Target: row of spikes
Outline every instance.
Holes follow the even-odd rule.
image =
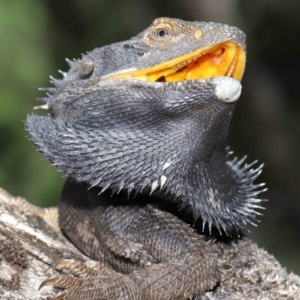
[[[48,103],[49,99],[52,95],[54,95],[57,90],[61,85],[63,81],[63,79],[57,79],[52,76],[50,76],[50,83],[51,83],[55,86],[53,87],[43,87],[39,88],[39,90],[45,92],[47,95],[47,97],[40,97],[36,98],[36,100],[44,104],[37,106],[34,107],[35,110],[39,109],[48,110],[49,110],[50,107]],[[70,69],[74,66],[77,61],[76,59],[71,60],[67,58],[66,57],[66,62],[67,62]],[[57,71],[61,74],[62,74],[63,78],[67,78],[66,77],[68,73],[60,70]]]

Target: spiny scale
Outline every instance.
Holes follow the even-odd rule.
[[[57,88],[59,88],[61,86],[62,82],[62,80],[54,78],[53,76],[50,76],[50,82]]]
[[[58,90],[54,87],[43,87],[39,88],[39,90],[47,93],[51,95],[52,95]]]
[[[68,74],[68,73],[61,70],[58,70],[59,73],[62,74],[63,77],[66,78]]]
[[[45,105],[35,106],[34,109],[36,110],[41,109],[45,110],[49,110],[49,108],[50,108],[48,104],[43,104]]]
[[[71,68],[75,65],[76,61],[75,60],[71,60],[67,58],[65,59],[69,66],[69,68]]]

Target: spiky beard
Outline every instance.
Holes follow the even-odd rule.
[[[205,82],[185,82],[186,88],[175,90],[180,95],[174,94],[174,85],[165,84],[161,87],[165,92],[177,97],[166,109],[164,114],[160,114],[160,102],[162,91],[150,85],[146,89],[148,97],[142,97],[143,105],[130,102],[136,94],[145,93],[144,83],[110,85],[91,94],[85,94],[74,101],[67,101],[65,106],[56,99],[52,115],[43,117],[29,116],[26,122],[27,131],[39,150],[60,170],[74,180],[103,191],[111,188],[114,194],[126,190],[130,195],[133,190],[136,194],[150,195],[154,194],[163,201],[167,199],[193,214],[193,220],[202,219],[203,228],[208,227],[211,233],[213,225],[222,233],[230,234],[231,227],[243,228],[248,224],[255,224],[255,216],[260,214],[255,210],[262,208],[257,195],[261,193],[263,184],[254,184],[255,178],[260,174],[262,166],[252,170],[253,164],[244,166],[244,160],[230,159],[229,150],[224,146],[231,117],[235,104],[222,101],[210,94],[219,83],[212,80],[209,84]],[[99,102],[98,92],[104,93],[108,97],[107,101]],[[144,109],[144,104],[148,109],[147,114],[139,115]],[[173,106],[175,100],[179,101],[181,107]],[[205,96],[203,100],[199,99],[199,93]],[[178,117],[181,122],[174,124]],[[128,120],[128,110],[132,118]],[[112,102],[118,98],[118,103]],[[52,105],[50,99],[47,105]],[[125,105],[116,105],[120,102]]]
[[[157,160],[145,160],[136,153],[132,159],[140,159],[140,169],[134,169],[132,165],[122,161],[117,152],[111,155],[106,151],[99,151],[100,147],[109,146],[109,141],[105,143],[97,143],[98,133],[93,131],[74,130],[73,126],[61,121],[52,121],[51,117],[39,117],[33,116],[28,119],[27,123],[31,137],[40,150],[62,171],[76,181],[86,183],[90,187],[101,187],[103,192],[110,188],[115,193],[126,189],[130,195],[132,191],[138,194],[150,195],[153,193],[162,199],[166,198],[193,214],[194,222],[201,217],[204,229],[207,223],[210,233],[214,225],[222,235],[222,231],[229,235],[232,228],[244,228],[248,224],[255,224],[255,217],[261,214],[255,210],[262,208],[260,204],[262,200],[256,197],[263,191],[264,184],[254,184],[254,180],[261,174],[262,165],[253,169],[256,162],[249,164],[244,164],[245,158],[239,160],[235,158],[231,160],[229,149],[223,146],[219,146],[206,156],[198,152],[189,151],[185,156],[177,149],[169,149],[169,156],[158,156]],[[118,158],[118,171],[122,171],[122,176],[116,176],[111,161],[115,162]],[[171,144],[160,140],[162,147]],[[100,158],[104,160],[105,164],[99,164]],[[106,135],[109,139],[115,139],[109,135]],[[148,147],[157,147],[154,143]]]

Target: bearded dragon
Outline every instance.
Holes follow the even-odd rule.
[[[64,275],[44,281],[41,286],[52,285],[64,289],[54,299],[191,299],[217,287],[221,277],[220,265],[218,261],[218,248],[212,240],[225,236],[228,242],[234,231],[238,232],[247,225],[255,223],[255,218],[259,213],[261,199],[256,197],[262,192],[262,184],[254,184],[263,167],[252,168],[255,163],[245,164],[245,159],[231,158],[226,139],[233,111],[241,92],[241,80],[245,69],[246,57],[245,35],[242,31],[229,25],[203,22],[189,22],[167,18],[158,18],[148,28],[129,40],[98,48],[73,61],[68,60],[70,67],[69,72],[62,72],[64,78],[60,80],[52,78],[54,87],[42,89],[48,93],[39,108],[50,110],[48,116],[31,115],[27,118],[26,127],[30,138],[39,150],[61,171],[68,176],[59,202],[59,223],[62,231],[81,251],[95,261],[82,262],[65,259],[56,265],[58,269],[66,269],[76,276]]]

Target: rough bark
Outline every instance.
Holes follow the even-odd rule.
[[[32,205],[24,199],[17,197],[13,197],[0,188],[0,299],[28,299],[32,300],[37,299],[46,299],[55,293],[51,287],[45,287],[39,291],[39,286],[43,280],[60,274],[54,268],[56,262],[63,258],[70,258],[85,259],[84,255],[79,252],[62,234],[59,229],[57,221],[57,209],[53,208],[43,209]]]
[[[41,281],[60,274],[54,269],[55,263],[64,258],[88,259],[83,255],[62,235],[57,222],[57,208],[44,209],[31,205],[24,199],[17,197],[13,197],[0,188],[0,299],[49,299],[58,292],[50,287],[44,287],[39,291]],[[223,267],[223,275],[220,283],[215,290],[207,293],[200,299],[209,300],[265,299],[278,299],[293,300],[300,299],[300,277],[296,275],[287,273],[285,269],[281,267],[274,257],[258,247],[248,239],[244,238],[240,241],[228,244],[212,244],[212,248],[218,246]]]

